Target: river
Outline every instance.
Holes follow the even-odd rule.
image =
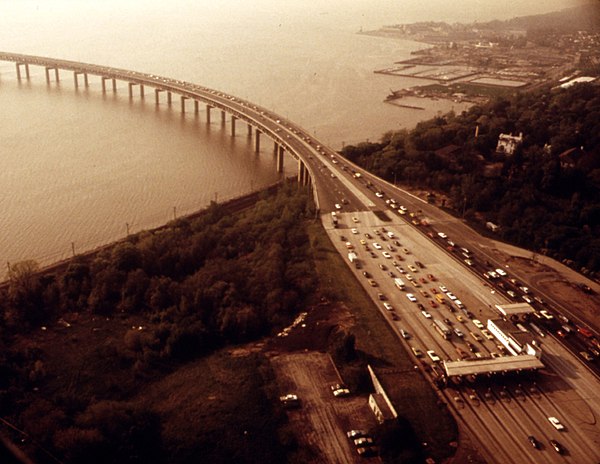
[[[256,1],[213,0],[106,0],[102,2],[79,0],[0,1],[0,43],[4,51],[54,57],[135,70],[194,82],[251,100],[297,122],[333,148],[370,139],[375,140],[388,130],[414,126],[418,121],[455,108],[452,103],[439,101],[422,111],[396,107],[382,102],[390,90],[424,83],[420,80],[373,74],[374,69],[386,67],[426,45],[357,34],[360,29],[374,29],[386,24],[431,20],[456,21],[486,20],[555,10],[571,5],[568,0],[549,0],[542,5],[527,1],[496,2],[488,0],[437,1],[342,0]],[[203,117],[181,116],[177,105],[156,107],[152,98],[128,100],[126,84],[120,83],[117,93],[102,94],[99,80],[91,79],[91,88],[75,91],[71,75],[63,74],[60,84],[46,85],[43,69],[32,67],[32,80],[17,82],[14,64],[0,62],[0,263],[34,259],[44,265],[123,237],[127,233],[158,226],[177,216],[198,210],[213,200],[225,200],[278,180],[270,144],[264,142],[258,157],[243,130],[233,138],[215,121],[207,127]],[[296,167],[289,161],[284,168],[291,175]]]

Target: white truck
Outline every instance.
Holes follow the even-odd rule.
[[[394,281],[395,286],[400,290],[405,290],[405,285],[401,278],[395,278]]]

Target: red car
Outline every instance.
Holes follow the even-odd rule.
[[[438,306],[438,304],[433,300],[429,300],[430,305],[434,308],[437,308]]]
[[[428,274],[427,276],[431,281],[435,281],[437,280],[435,276],[432,274]]]

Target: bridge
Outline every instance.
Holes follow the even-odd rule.
[[[269,137],[274,142],[274,153],[277,158],[277,172],[283,172],[284,152],[289,153],[298,163],[297,179],[300,185],[312,188],[316,209],[320,210],[319,190],[317,186],[319,177],[324,181],[330,181],[326,175],[318,175],[314,159],[328,155],[323,147],[302,128],[267,109],[256,105],[250,102],[222,92],[192,83],[156,75],[111,67],[60,59],[4,52],[0,52],[0,61],[15,62],[18,81],[31,79],[30,66],[44,67],[47,85],[58,85],[66,72],[71,73],[76,90],[82,85],[86,88],[90,86],[90,76],[99,77],[103,94],[108,91],[117,92],[117,81],[126,81],[130,100],[137,96],[144,100],[148,88],[153,89],[156,106],[161,104],[161,96],[165,95],[168,106],[173,106],[174,95],[179,98],[181,114],[185,114],[193,102],[193,113],[198,117],[201,104],[205,106],[206,123],[211,124],[211,114],[213,110],[221,111],[221,126],[226,126],[228,114],[231,133],[235,137],[238,121],[244,122],[247,126],[248,137],[254,136],[254,148],[256,153],[260,152],[261,134]],[[318,170],[321,171],[324,164],[320,164]]]

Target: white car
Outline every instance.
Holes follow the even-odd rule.
[[[382,253],[383,257],[387,259],[391,259],[392,258],[391,254],[386,251],[383,251]]]
[[[556,417],[552,416],[551,416],[549,417],[548,418],[549,422],[559,431],[564,430],[565,427],[564,426]]]
[[[441,232],[440,233],[439,231],[438,236],[443,239],[447,239],[448,237],[445,233]]]
[[[335,205],[334,205],[337,210],[341,210],[341,205],[336,203]]]
[[[418,272],[418,269],[414,266],[410,264],[407,267],[413,272]]]
[[[442,293],[447,293],[448,291],[447,287],[443,286],[439,286],[440,291],[444,292]]]
[[[358,230],[359,229],[353,228],[351,230],[352,234],[357,234],[359,233]]]
[[[425,318],[430,319],[432,318],[431,314],[427,311],[424,310],[420,312],[422,313],[422,314]]]
[[[447,295],[450,300],[454,300],[452,301],[459,299],[451,292],[446,292]]]
[[[484,325],[477,319],[473,319],[472,321],[475,326],[479,329],[484,329]]]
[[[406,295],[409,300],[409,301],[413,302],[417,302],[417,298],[411,293],[407,293]]]
[[[377,193],[376,191],[376,195],[378,198],[382,198],[384,195],[382,194],[384,193],[379,191]]]
[[[378,242],[373,242],[373,247],[378,250],[381,250],[382,248],[381,244],[377,243]]]
[[[383,305],[386,310],[391,311],[393,310],[393,306],[388,302],[384,302]]]
[[[507,276],[507,274],[503,269],[497,268],[499,269],[495,269],[495,272],[499,275],[503,277]]]

